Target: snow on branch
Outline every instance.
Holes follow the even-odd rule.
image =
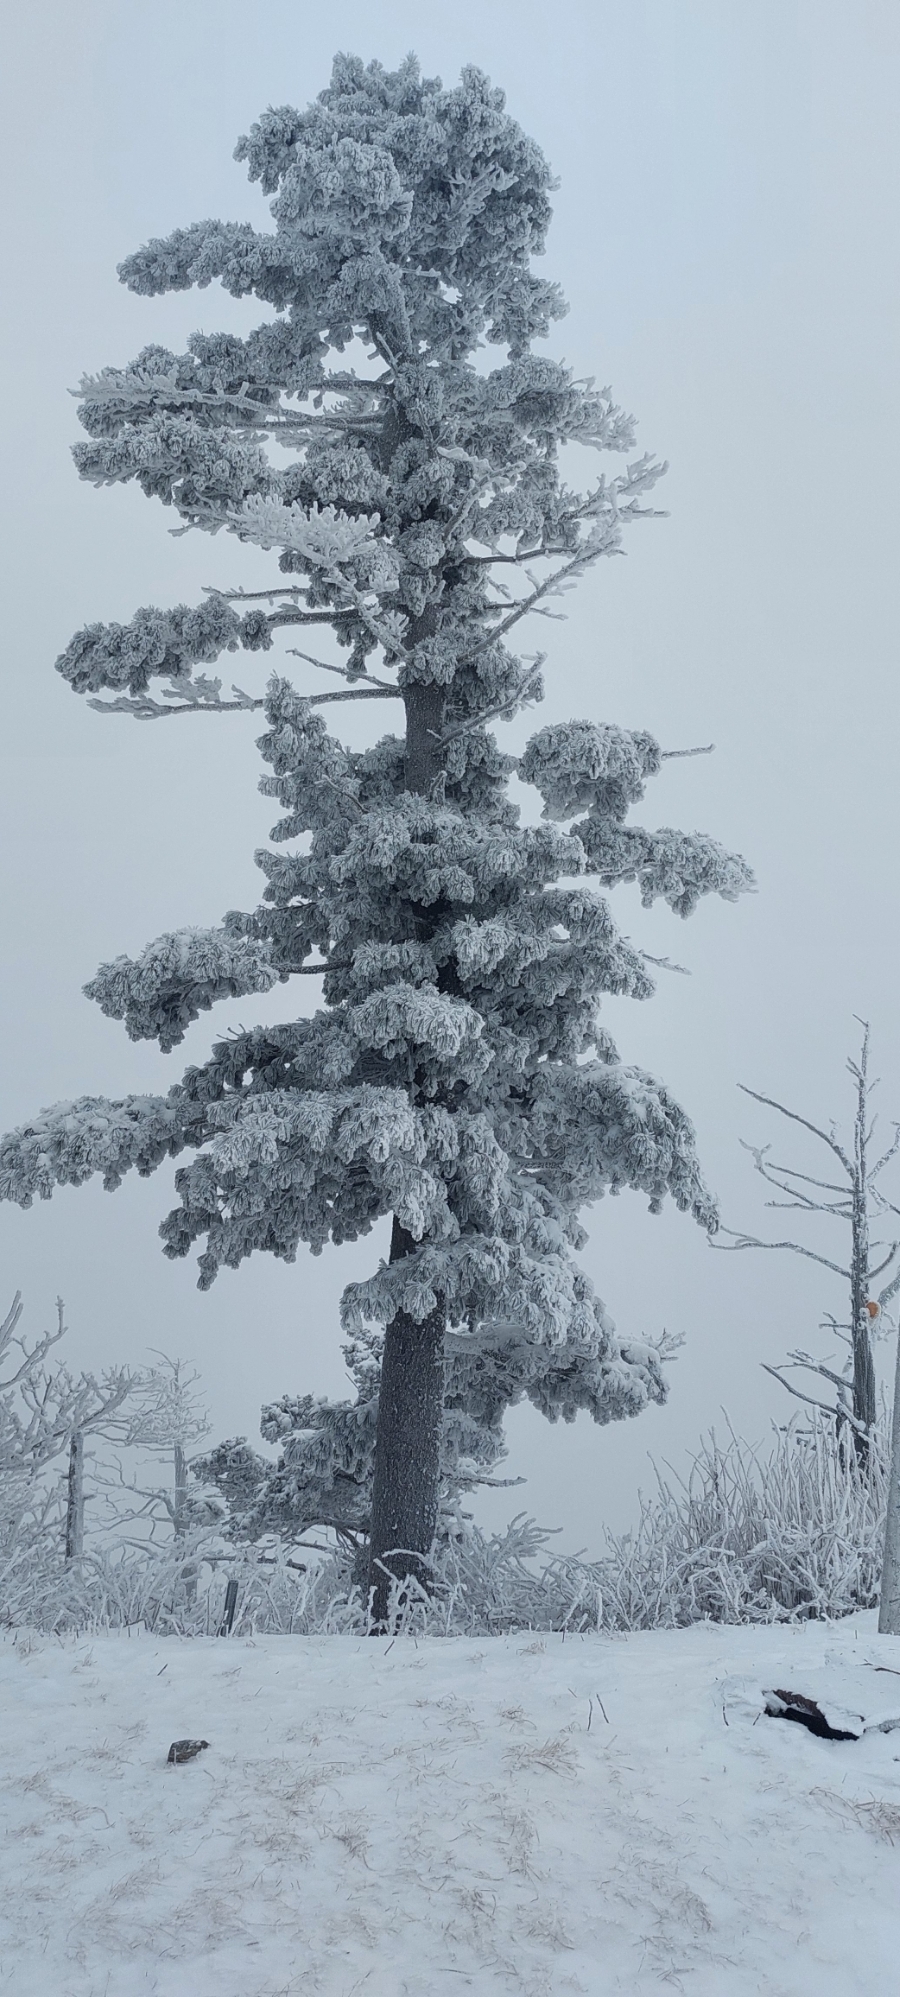
[[[192,1021],[222,999],[268,991],[288,974],[273,966],[270,947],[227,929],[211,930],[187,928],[166,933],[147,945],[137,960],[123,956],[100,966],[93,979],[83,988],[86,996],[96,1001],[107,1017],[123,1021],[130,1039],[156,1039],[165,1053],[180,1042]]]
[[[35,1196],[48,1200],[57,1185],[79,1185],[95,1174],[102,1174],[105,1190],[115,1190],[132,1166],[145,1177],[167,1157],[174,1157],[190,1142],[197,1115],[171,1097],[131,1096],[120,1100],[86,1097],[60,1103],[0,1139],[0,1197],[30,1208]]]

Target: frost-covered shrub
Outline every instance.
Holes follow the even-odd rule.
[[[883,1541],[886,1477],[886,1425],[883,1420],[868,1473],[836,1447],[830,1424],[798,1425],[776,1433],[770,1453],[752,1451],[732,1436],[723,1447],[711,1439],[699,1453],[685,1482],[659,1480],[656,1494],[643,1502],[636,1530],[610,1539],[607,1553],[596,1561],[552,1554],[553,1535],[522,1516],[492,1536],[465,1519],[445,1533],[434,1557],[428,1592],[416,1581],[394,1586],[391,1619],[396,1630],[425,1635],[496,1634],[515,1629],[624,1631],[684,1626],[705,1618],[730,1624],[840,1617],[876,1603]],[[0,1586],[0,1623],[54,1629],[112,1629],[140,1623],[158,1633],[207,1634],[220,1628],[228,1577],[239,1585],[234,1633],[361,1634],[367,1629],[366,1591],[358,1585],[352,1547],[321,1554],[270,1541],[236,1547],[211,1534],[197,1533],[177,1548],[125,1547],[87,1557],[75,1571],[58,1557],[5,1575]]]
[[[834,1423],[821,1417],[776,1431],[769,1453],[752,1449],[732,1434],[723,1446],[711,1436],[696,1457],[685,1480],[658,1478],[656,1494],[643,1500],[636,1530],[610,1540],[610,1551],[600,1564],[606,1625],[623,1629],[681,1626],[706,1618],[726,1623],[779,1621],[807,1617],[839,1617],[877,1603],[886,1507],[889,1434],[882,1414],[867,1467],[861,1467],[853,1450],[836,1444]]]
[[[83,1537],[82,1453],[85,1435],[117,1436],[123,1432],[125,1407],[134,1391],[137,1379],[124,1368],[108,1369],[99,1379],[87,1372],[75,1378],[65,1366],[46,1365],[48,1355],[66,1334],[62,1301],[57,1302],[57,1330],[42,1334],[32,1346],[16,1335],[24,1307],[18,1291],[0,1327],[0,1589],[3,1576],[21,1567],[31,1572],[49,1557],[79,1550]],[[68,1457],[68,1479],[61,1466]]]

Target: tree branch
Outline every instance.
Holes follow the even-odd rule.
[[[820,1181],[811,1175],[806,1174],[789,1167],[779,1167],[773,1162],[769,1168],[772,1172],[779,1172],[782,1176],[796,1178],[819,1189],[832,1191],[839,1195],[844,1203],[848,1203],[850,1196],[844,1192],[840,1186],[829,1182]],[[745,1143],[743,1146],[755,1154],[757,1148]],[[826,1207],[823,1202],[823,1210],[833,1211],[831,1206]],[[759,1156],[764,1155],[761,1150]]]
[[[867,1270],[867,1280],[871,1280],[884,1272],[893,1260],[900,1247],[900,1242],[896,1242],[891,1245],[889,1253],[880,1264]]]
[[[539,655],[536,663],[521,689],[500,705],[490,710],[484,711],[465,723],[449,731],[443,732],[438,739],[445,745],[512,711],[531,697],[546,655]]]
[[[819,1263],[847,1280],[850,1280],[850,1272],[830,1260],[799,1244],[790,1241],[766,1242],[747,1235],[737,1235],[736,1231],[721,1227],[720,1232],[735,1234],[736,1238],[731,1242],[722,1242],[710,1238],[709,1245],[724,1252],[736,1252],[745,1248],[788,1250],[802,1255]]]
[[[767,1106],[772,1107],[789,1119],[798,1123],[827,1144],[838,1157],[852,1179],[853,1168],[843,1149],[839,1144],[833,1134],[828,1134],[797,1113],[789,1110],[779,1102],[751,1089],[745,1085],[738,1084],[739,1088],[755,1100]]]
[[[11,1344],[16,1345],[24,1355],[21,1366],[11,1377],[0,1383],[0,1391],[5,1391],[21,1383],[40,1365],[51,1347],[62,1339],[66,1331],[62,1298],[57,1298],[57,1328],[55,1332],[42,1334],[34,1348],[29,1352],[23,1340],[14,1338],[13,1334],[21,1317],[23,1308],[21,1293],[17,1290],[9,1311],[0,1328],[0,1358]]]
[[[804,1393],[792,1383],[788,1382],[777,1368],[762,1362],[763,1369],[775,1377],[786,1390],[796,1397],[828,1414],[835,1419],[839,1416],[857,1433],[866,1435],[865,1425],[859,1422],[848,1409],[836,1409],[832,1406]]]
[[[330,970],[353,970],[353,964],[348,961],[329,961],[319,964],[294,966],[291,971],[291,975],[321,975]],[[339,793],[349,802],[349,794]]]
[[[516,623],[529,613],[542,598],[551,592],[567,578],[590,565],[601,551],[599,547],[581,551],[542,582],[535,583],[530,595],[516,604],[503,621],[463,658],[461,663],[468,663],[481,651],[496,643]]]
[[[896,1124],[895,1129],[895,1137],[888,1149],[870,1170],[868,1176],[871,1184],[887,1163],[891,1161],[900,1147],[900,1124]]]
[[[368,673],[353,673],[350,668],[322,661],[295,648],[288,648],[289,655],[294,656],[321,669],[351,681],[362,680],[373,687],[377,687],[392,696],[402,697],[400,689],[389,683],[378,680]]]
[[[87,705],[100,713],[127,712],[140,719],[154,720],[181,714],[199,712],[216,713],[265,709],[265,697],[254,698],[243,696],[231,701],[156,702],[145,696],[130,697],[122,696],[111,702],[90,698]],[[403,699],[400,690],[377,682],[374,686],[325,694],[301,695],[310,705],[317,705],[358,700],[393,698]]]

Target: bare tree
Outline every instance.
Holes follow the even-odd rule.
[[[45,1364],[49,1352],[66,1334],[62,1299],[57,1299],[57,1328],[43,1334],[30,1349],[16,1334],[23,1307],[19,1291],[0,1327],[0,1552],[12,1553],[56,1530],[59,1517],[59,1483],[47,1474],[66,1450],[69,1456],[65,1517],[65,1549],[67,1558],[78,1557],[84,1548],[84,1438],[87,1433],[123,1434],[124,1406],[136,1383],[127,1368],[108,1369],[99,1379],[84,1371],[76,1380],[66,1368],[48,1369]]]
[[[152,1538],[157,1525],[170,1525],[176,1540],[183,1540],[198,1516],[208,1523],[209,1507],[191,1491],[189,1450],[209,1431],[209,1419],[201,1396],[196,1390],[200,1375],[181,1360],[159,1352],[160,1364],[143,1372],[135,1383],[133,1409],[122,1439],[126,1446],[172,1462],[172,1485],[126,1483],[120,1475],[119,1485],[141,1501],[130,1517],[149,1520]]]
[[[749,1234],[724,1228],[719,1231],[734,1238],[711,1243],[730,1252],[746,1249],[789,1250],[823,1266],[848,1285],[848,1318],[842,1322],[829,1313],[822,1323],[848,1346],[847,1362],[841,1372],[804,1350],[792,1350],[783,1365],[764,1368],[796,1397],[831,1413],[853,1431],[860,1460],[865,1460],[876,1417],[876,1389],[872,1332],[884,1323],[884,1310],[900,1289],[900,1239],[871,1241],[870,1230],[887,1216],[900,1217],[900,1208],[888,1199],[880,1187],[880,1176],[900,1149],[900,1124],[894,1123],[892,1139],[873,1161],[872,1153],[876,1119],[870,1113],[869,1100],[877,1083],[868,1080],[869,1026],[864,1021],[860,1059],[846,1062],[857,1096],[851,1145],[842,1144],[834,1122],[823,1128],[774,1099],[746,1087],[744,1092],[810,1133],[830,1151],[835,1180],[826,1180],[773,1160],[770,1146],[745,1145],[765,1182],[786,1197],[767,1201],[770,1208],[831,1217],[850,1229],[849,1255],[845,1265],[795,1240],[764,1241]],[[796,1369],[823,1378],[836,1392],[831,1405],[803,1391],[786,1373]]]

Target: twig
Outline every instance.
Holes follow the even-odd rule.
[[[637,954],[646,962],[660,968],[664,968],[674,973],[688,976],[692,975],[688,967],[682,966],[665,957],[658,957],[640,949]]]
[[[393,685],[376,679],[370,673],[352,673],[350,668],[322,661],[295,648],[288,648],[289,655],[294,656],[323,670],[338,675],[347,680],[362,679],[369,685],[380,689],[395,697],[402,697],[401,690]]]
[[[266,697],[252,698],[245,697],[230,701],[202,701],[175,703],[158,703],[146,697],[121,697],[111,702],[90,698],[87,705],[100,713],[127,712],[140,719],[152,720],[193,712],[219,713],[223,712],[260,710],[266,707]],[[311,706],[358,700],[404,697],[399,689],[377,683],[370,686],[331,693],[299,696]]]

